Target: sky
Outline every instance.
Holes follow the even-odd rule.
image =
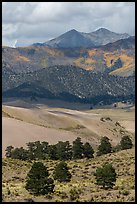
[[[51,39],[55,38],[64,33],[72,29],[76,29],[78,31],[87,33],[92,32],[102,27],[118,33],[127,33],[131,35],[135,35],[135,2],[2,2],[2,45],[14,47],[19,46],[25,46],[30,45],[34,43],[41,42],[45,42]]]

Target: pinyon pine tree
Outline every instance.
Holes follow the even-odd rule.
[[[61,161],[55,168],[53,174],[54,179],[59,181],[60,182],[69,182],[70,181],[72,176],[70,172],[69,173],[69,169],[67,165],[64,161]]]
[[[83,151],[84,157],[89,158],[94,158],[94,154],[93,156],[94,152],[94,151],[91,145],[87,142],[83,145]]]
[[[103,154],[111,153],[112,147],[110,141],[109,143],[109,138],[105,136],[101,138],[101,143],[98,147],[97,155],[99,156]]]
[[[81,138],[79,137],[78,136],[74,142],[73,140],[72,153],[73,159],[81,159],[83,156],[83,143],[81,142]]]
[[[43,195],[53,192],[54,186],[55,186],[54,183],[53,179],[49,178],[49,174],[47,169],[43,164],[42,162],[35,162],[32,166],[32,168],[30,170],[27,175],[26,186],[25,185],[26,190],[27,190],[32,194],[37,196],[39,195]]]
[[[95,174],[94,174],[96,177],[96,181],[97,185],[99,185],[103,186],[104,189],[111,188],[114,186],[114,182],[116,181],[116,174],[115,170],[112,166],[111,164],[107,163],[105,164],[101,167],[98,167]]]

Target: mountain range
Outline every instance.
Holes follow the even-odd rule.
[[[56,98],[69,101],[92,102],[96,103],[102,100],[107,102],[126,99],[130,99],[134,100],[135,80],[135,37],[127,34],[118,34],[107,30],[107,29],[102,28],[92,33],[81,33],[75,30],[72,30],[64,34],[57,38],[45,43],[39,44],[39,43],[26,47],[10,48],[12,47],[2,47],[2,85],[3,97],[28,97],[35,96],[39,97]]]
[[[124,39],[129,37],[131,36],[126,33],[122,34],[117,34],[119,33],[112,32],[104,28],[101,28],[93,32],[88,33],[78,32],[77,30],[73,29],[67,32],[56,38],[51,40],[44,43],[37,43],[32,45],[39,46],[47,46],[55,48],[80,48],[78,47],[87,48],[96,47],[101,45],[105,45],[105,44],[114,42],[120,39]]]

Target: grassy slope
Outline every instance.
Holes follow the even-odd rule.
[[[13,201],[18,202],[22,201],[26,198],[32,198],[36,201],[46,202],[51,201],[57,201],[57,202],[61,201],[65,202],[66,201],[70,201],[70,195],[69,190],[73,188],[79,190],[79,197],[78,201],[91,201],[96,202],[100,201],[103,202],[112,201],[116,202],[135,201],[135,155],[134,148],[128,150],[124,150],[117,153],[113,153],[87,160],[85,159],[70,161],[67,162],[69,167],[72,174],[71,182],[67,183],[63,183],[55,182],[56,187],[55,188],[55,192],[52,194],[50,199],[45,196],[41,196],[35,197],[31,195],[26,191],[24,187],[25,183],[25,178],[32,164],[32,163],[20,161],[19,160],[3,159],[3,178],[2,189],[4,201]],[[100,187],[95,184],[95,180],[94,173],[97,167],[102,165],[105,162],[110,162],[115,167],[117,174],[117,180],[115,185],[112,190],[104,190]],[[51,176],[53,171],[54,167],[59,161],[47,161],[42,161],[49,169]],[[66,198],[63,198],[64,193],[66,196]]]

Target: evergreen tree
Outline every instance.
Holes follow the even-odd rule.
[[[97,155],[99,156],[103,154],[111,153],[112,147],[110,141],[109,143],[109,138],[105,136],[101,138],[101,144],[99,145]]]
[[[60,160],[68,160],[72,158],[72,149],[70,143],[69,145],[69,141],[64,142],[60,141],[56,144],[57,152],[56,150],[57,154],[57,158]]]
[[[91,145],[87,142],[83,145],[83,151],[84,157],[89,158],[94,158],[93,153],[94,155],[94,151]]]
[[[39,160],[37,159],[43,159],[43,155],[42,146],[40,142],[41,141],[35,141],[34,144],[34,152],[33,150],[35,159]]]
[[[29,142],[28,144],[27,142],[28,156],[30,160],[35,160],[35,150],[36,146],[35,148],[35,142]]]
[[[12,146],[7,146],[6,151],[5,149],[6,153],[5,156],[8,158],[10,158],[13,150],[15,148]]]
[[[70,181],[72,176],[71,177],[71,172],[70,174],[69,169],[67,165],[64,161],[61,161],[55,168],[53,174],[54,179],[59,181],[60,182],[69,182]]]
[[[83,156],[83,143],[81,142],[81,138],[80,137],[76,137],[78,138],[74,141],[73,142],[72,151],[73,159],[81,159]]]
[[[49,178],[49,174],[47,169],[43,164],[42,162],[35,162],[32,166],[30,170],[27,175],[26,183],[25,187],[27,191],[28,190],[31,194],[38,196],[39,195],[43,195],[53,192],[54,188],[54,183],[53,179]]]
[[[13,151],[12,149],[11,158],[15,159],[24,160],[28,160],[28,151],[26,150],[22,147],[18,148],[15,148]]]
[[[48,150],[49,146],[48,142],[43,141],[41,144],[42,154],[42,159],[47,159],[48,157]]]
[[[132,148],[133,144],[132,145],[132,141],[129,136],[123,136],[120,142],[120,145],[122,150],[127,149],[128,149]]]
[[[53,160],[57,160],[58,159],[57,154],[57,146],[55,145],[49,145],[48,150],[48,155],[49,159]]]
[[[111,164],[107,163],[102,166],[104,167],[98,167],[95,174],[94,174],[96,178],[96,182],[98,186],[99,185],[103,186],[104,190],[106,188],[112,188],[114,184],[114,183],[116,180],[116,174],[115,170],[112,166]]]

